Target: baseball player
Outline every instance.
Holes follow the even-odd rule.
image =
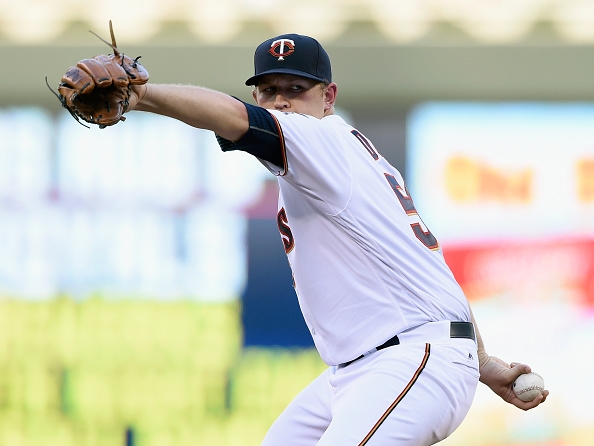
[[[263,446],[430,445],[448,437],[468,413],[479,379],[504,400],[526,411],[545,401],[549,391],[529,402],[520,401],[512,391],[512,382],[521,374],[531,371],[527,365],[516,363],[508,364],[487,354],[467,300],[444,260],[438,240],[422,222],[400,173],[384,159],[367,137],[333,113],[338,89],[333,81],[329,56],[316,39],[294,33],[271,38],[257,47],[254,57],[255,71],[245,84],[253,86],[254,106],[222,93],[197,86],[142,83],[133,86],[128,108],[176,118],[192,126],[214,131],[223,151],[242,150],[258,158],[267,169],[277,176],[280,189],[277,220],[280,236],[294,275],[294,286],[303,315],[321,357],[329,367],[293,400],[268,431]]]

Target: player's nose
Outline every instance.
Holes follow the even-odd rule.
[[[278,110],[280,110],[285,109],[290,107],[290,104],[282,94],[277,94],[275,97],[274,107]]]

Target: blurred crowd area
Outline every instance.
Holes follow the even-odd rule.
[[[223,157],[212,134],[185,126],[172,120],[148,115],[136,116],[125,125],[104,131],[84,128],[65,112],[57,117],[38,107],[13,107],[0,110],[0,133],[11,136],[0,141],[0,295],[44,300],[62,292],[81,299],[96,291],[141,298],[171,299],[180,298],[224,301],[236,299],[245,283],[245,210],[258,198],[264,187],[265,171],[256,161],[238,154]]]
[[[215,3],[207,1],[173,0],[168,2],[132,0],[123,5],[114,0],[106,1],[100,9],[68,0],[53,0],[44,2],[26,0],[18,3],[6,1],[0,2],[3,12],[3,19],[0,23],[0,34],[12,40],[27,43],[52,40],[74,22],[80,21],[102,28],[109,19],[117,19],[121,35],[128,41],[141,41],[158,34],[163,23],[184,23],[195,37],[206,41],[220,43],[236,40],[254,23],[282,33],[288,28],[299,28],[306,33],[312,33],[324,38],[335,38],[341,36],[345,29],[361,23],[370,23],[378,29],[385,38],[395,41],[410,41],[429,35],[435,23],[446,23],[459,28],[476,40],[487,42],[506,42],[518,40],[542,23],[549,23],[559,35],[568,40],[581,43],[594,41],[594,6],[587,0],[418,0],[327,0],[323,2],[305,1],[291,5],[289,12],[271,0],[221,0]],[[115,16],[114,11],[129,12]]]

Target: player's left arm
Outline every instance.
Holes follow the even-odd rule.
[[[206,88],[189,85],[148,84],[133,86],[129,104],[129,110],[145,111],[170,117],[176,119],[194,127],[210,130],[230,141],[238,141],[249,129],[248,114],[244,103],[227,94]]]
[[[488,387],[505,401],[521,409],[526,410],[532,409],[545,401],[550,391],[545,390],[542,395],[537,396],[534,400],[527,402],[520,400],[515,394],[512,387],[513,383],[520,375],[531,372],[531,368],[527,365],[513,362],[509,364],[498,358],[490,355],[486,352],[483,340],[477,324],[471,309],[472,322],[474,324],[477,341],[479,360],[480,381]]]

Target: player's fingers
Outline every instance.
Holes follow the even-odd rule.
[[[529,373],[531,372],[531,368],[527,365],[522,363],[512,362],[510,365],[510,372],[513,379],[514,380],[518,377],[523,374]]]
[[[549,393],[546,389],[542,394],[538,395],[531,401],[525,402],[517,398],[513,402],[517,407],[526,411],[534,408],[543,403],[546,399]]]
[[[121,59],[124,70],[125,69],[129,79],[129,82],[133,85],[142,85],[147,83],[149,79],[149,75],[147,70],[145,69],[143,65],[138,62],[138,58],[134,59],[131,58],[122,54],[122,59]]]
[[[98,55],[93,58],[98,61],[106,71],[111,81],[117,86],[127,86],[129,82],[127,73],[119,63],[118,64],[119,59],[115,57],[111,56],[102,55]]]
[[[112,77],[108,69],[104,65],[103,63],[95,58],[90,59],[84,59],[78,62],[77,66],[87,72],[91,77],[96,87],[106,87],[112,84]]]
[[[74,91],[78,94],[83,94],[90,93],[94,88],[95,84],[90,74],[86,71],[78,66],[71,66],[62,77],[60,86]]]
[[[511,364],[510,362],[510,367],[514,367],[523,366],[528,367],[528,366],[522,363],[516,362],[512,362]]]

